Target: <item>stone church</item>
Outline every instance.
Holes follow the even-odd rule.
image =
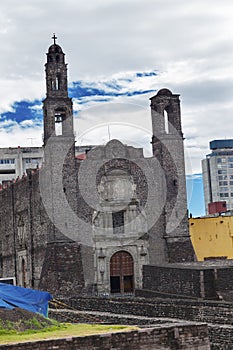
[[[72,99],[68,97],[67,68],[63,51],[54,38],[54,43],[49,47],[45,66],[46,80],[46,97],[43,103],[44,127],[44,159],[42,167],[36,170],[28,170],[26,176],[17,181],[13,181],[0,192],[0,206],[1,216],[0,235],[1,239],[0,252],[1,256],[0,277],[5,278],[15,277],[17,284],[21,286],[44,289],[58,295],[69,295],[80,293],[105,295],[114,294],[133,294],[134,290],[142,287],[142,266],[147,265],[193,261],[194,254],[189,235],[188,227],[183,140],[179,95],[162,88],[155,96],[151,97],[152,141],[153,156],[148,158],[143,157],[143,149],[124,144],[117,140],[111,140],[106,145],[92,147],[83,160],[75,158],[75,139],[73,125]]]

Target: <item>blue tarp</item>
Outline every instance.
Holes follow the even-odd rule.
[[[12,306],[6,303],[4,300],[0,299],[0,308],[14,309],[13,308],[15,307],[13,306]]]
[[[47,292],[39,291],[27,288],[24,288],[3,283],[0,283],[0,307],[4,307],[10,309],[15,307],[19,307],[27,310],[32,312],[39,313],[47,317],[48,313],[48,302],[52,299],[52,295]]]

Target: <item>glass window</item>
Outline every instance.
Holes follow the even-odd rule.
[[[226,198],[224,197],[229,197],[229,193],[220,193],[220,197],[222,198],[222,197]]]
[[[223,169],[227,167],[227,164],[217,164],[217,168],[219,169]],[[231,165],[230,163],[229,166]]]
[[[217,177],[219,178],[217,179],[222,180],[227,180],[227,175],[221,175]]]
[[[222,192],[228,192],[228,187],[221,187],[220,190]]]
[[[228,184],[228,182],[226,181],[220,181],[219,184],[219,186],[227,186]]]
[[[15,163],[15,159],[0,159],[0,164],[14,164]]]
[[[116,233],[121,234],[119,233],[124,233],[124,211],[119,211],[117,212],[113,212],[112,215],[113,228],[113,232],[114,234]]]
[[[228,172],[225,170],[218,170],[218,174],[226,174]]]
[[[220,157],[218,158],[217,159],[217,163],[225,163],[226,162],[226,158],[222,158]]]
[[[38,164],[39,163],[39,159],[37,158],[25,158],[25,162],[28,164]]]

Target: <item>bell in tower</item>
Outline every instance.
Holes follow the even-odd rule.
[[[46,79],[46,98],[44,101],[43,109],[44,115],[44,146],[50,137],[74,137],[73,126],[73,117],[72,100],[68,96],[67,71],[67,65],[65,62],[65,55],[61,47],[56,42],[57,37],[54,34],[52,38],[54,42],[49,48],[47,55],[47,61],[45,65]]]

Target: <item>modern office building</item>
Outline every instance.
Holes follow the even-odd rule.
[[[5,181],[11,181],[14,179],[20,178],[26,173],[27,169],[33,169],[40,168],[42,164],[43,160],[43,156],[44,152],[43,147],[23,147],[17,146],[19,147],[0,148],[0,183],[4,184]],[[95,146],[75,146],[75,155],[77,159],[81,160],[85,159],[87,152]]]
[[[208,208],[208,204],[214,202],[225,201],[226,203],[227,210],[233,210],[233,139],[224,139],[222,140],[215,140],[210,142],[211,153],[206,156],[206,159],[202,160],[202,168],[204,188],[204,192],[206,213],[209,214]]]
[[[22,147],[18,147],[0,148],[0,182],[8,181],[19,178],[23,176],[27,169],[35,169],[41,166],[43,157],[43,152],[42,147]]]

